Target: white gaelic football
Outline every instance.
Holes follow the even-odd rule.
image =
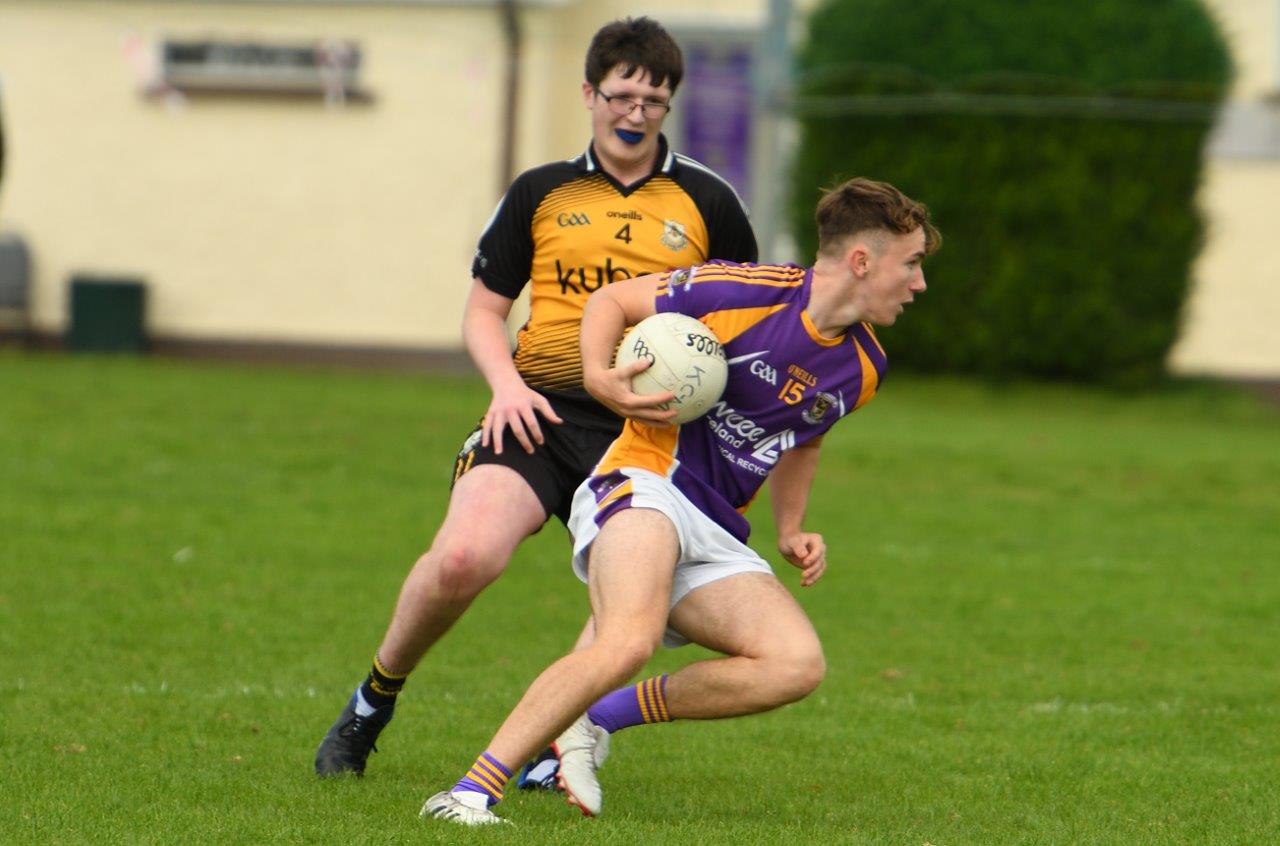
[[[706,325],[694,318],[678,313],[658,313],[647,318],[629,330],[623,338],[617,354],[616,365],[620,367],[645,358],[652,363],[649,368],[633,377],[632,388],[638,394],[652,394],[671,391],[676,397],[668,406],[678,411],[673,423],[682,424],[701,416],[722,396],[729,372],[720,340]]]

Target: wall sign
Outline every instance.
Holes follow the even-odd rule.
[[[321,96],[327,100],[340,102],[350,98],[367,99],[369,95],[360,88],[359,78],[362,56],[359,45],[353,41],[329,40],[298,44],[278,44],[245,40],[195,39],[165,39],[158,44],[158,88],[187,94],[210,93],[251,95],[258,94]]]

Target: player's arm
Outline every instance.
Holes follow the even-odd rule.
[[[631,390],[631,377],[649,367],[649,361],[642,360],[622,368],[612,368],[613,355],[627,327],[635,324],[656,313],[655,298],[663,276],[659,274],[651,274],[622,281],[603,287],[590,296],[585,307],[581,325],[580,347],[583,363],[584,386],[590,394],[616,414],[652,425],[666,425],[676,413],[675,409],[660,409],[675,397],[669,392],[651,395],[638,395]]]
[[[790,564],[802,570],[801,585],[805,587],[812,585],[822,576],[826,568],[826,546],[821,534],[804,531],[802,526],[812,485],[816,474],[822,437],[782,453],[769,478],[770,492],[780,552]]]
[[[492,399],[482,423],[482,443],[487,446],[492,439],[496,453],[502,453],[504,429],[509,428],[516,439],[529,454],[534,451],[534,442],[541,444],[544,438],[536,415],[540,414],[552,423],[562,423],[544,396],[529,388],[516,370],[507,336],[506,322],[514,300],[491,291],[479,278],[474,278],[464,311],[463,324],[463,339],[469,354],[491,389]]]

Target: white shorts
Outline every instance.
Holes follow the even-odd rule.
[[[751,549],[698,509],[666,478],[645,470],[627,468],[620,471],[628,479],[630,504],[620,503],[617,487],[599,503],[588,478],[575,492],[568,527],[574,539],[573,568],[580,581],[588,582],[589,549],[600,531],[597,514],[608,515],[619,506],[656,510],[668,517],[675,526],[680,548],[679,559],[675,568],[669,608],[673,608],[692,590],[718,580],[742,573],[773,573],[770,565]],[[668,626],[663,642],[668,647],[682,646],[690,642]]]

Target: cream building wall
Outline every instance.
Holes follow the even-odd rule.
[[[474,236],[495,203],[496,116],[501,80],[494,45],[500,42],[499,20],[491,9],[300,6],[196,3],[52,2],[0,4],[0,52],[9,158],[2,207],[4,224],[28,238],[36,264],[33,318],[40,329],[59,330],[65,322],[65,280],[76,271],[140,275],[149,281],[148,326],[156,335],[219,339],[427,345],[455,343]],[[195,37],[212,35],[286,41],[329,37],[357,39],[368,59],[363,81],[378,97],[373,104],[328,109],[321,103],[249,97],[191,98],[180,104],[144,99],[128,46],[164,35]]]
[[[1194,287],[1186,310],[1183,332],[1169,359],[1175,372],[1245,378],[1280,379],[1280,97],[1280,0],[1208,0],[1230,42],[1237,71],[1226,112],[1206,161],[1206,176],[1200,199],[1208,222],[1208,238],[1194,270]]]

